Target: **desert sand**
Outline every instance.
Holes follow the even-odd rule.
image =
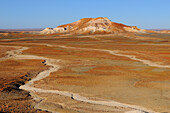
[[[76,35],[52,34],[46,35],[18,34],[12,33],[11,37],[0,39],[1,53],[2,54],[0,60],[1,64],[1,78],[3,78],[1,84],[1,106],[0,111],[9,112],[20,112],[24,111],[37,112],[70,112],[74,113],[79,112],[97,112],[108,112],[112,113],[123,112],[170,112],[170,105],[169,101],[170,95],[169,91],[170,87],[169,83],[170,79],[170,59],[169,54],[170,38],[170,34],[161,34],[157,33],[149,34],[142,34],[138,33],[133,35],[116,35],[112,34],[108,35]]]

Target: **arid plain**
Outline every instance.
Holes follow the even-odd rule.
[[[76,112],[95,113],[102,112],[112,113],[131,112],[170,112],[170,34],[152,33],[135,33],[127,35],[114,35],[110,34],[100,35],[77,35],[57,34],[37,35],[17,33],[11,33],[8,35],[1,35],[0,42],[0,65],[0,112],[61,112],[65,113]],[[50,76],[40,77],[40,76],[45,74]]]

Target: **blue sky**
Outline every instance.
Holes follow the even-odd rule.
[[[55,27],[59,25],[73,22],[78,20],[82,18],[91,17],[107,17],[114,22],[118,22],[123,23],[129,25],[134,25],[140,28],[151,29],[170,29],[170,0],[0,0],[0,29],[5,29],[32,28],[36,28]]]

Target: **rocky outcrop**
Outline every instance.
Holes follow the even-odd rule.
[[[40,32],[43,34],[61,33],[65,33],[78,34],[110,34],[126,32],[145,32],[145,30],[137,28],[136,26],[129,26],[122,24],[113,22],[107,18],[105,17],[100,17],[96,18],[84,18],[77,21],[69,24],[61,25],[55,28],[47,28]]]

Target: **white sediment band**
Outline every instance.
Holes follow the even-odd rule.
[[[50,75],[50,73],[54,72],[59,70],[60,66],[55,64],[61,60],[47,58],[39,56],[31,55],[21,55],[23,50],[25,50],[29,48],[27,47],[19,47],[19,49],[17,50],[12,50],[7,53],[10,54],[7,58],[6,56],[5,59],[11,59],[9,58],[18,59],[42,59],[46,61],[45,64],[51,66],[49,69],[44,71],[40,73],[34,78],[28,82],[24,85],[20,86],[20,89],[24,89],[25,90],[30,91],[30,92],[34,99],[39,98],[35,93],[37,92],[40,93],[52,93],[60,95],[69,97],[74,99],[75,100],[83,102],[87,102],[88,103],[102,105],[114,107],[114,106],[118,106],[126,108],[130,108],[134,110],[131,111],[127,111],[129,112],[136,113],[143,113],[147,112],[154,113],[154,111],[150,110],[140,106],[126,104],[118,102],[111,100],[105,100],[101,101],[100,99],[98,100],[91,100],[87,97],[80,96],[80,95],[75,93],[64,91],[52,90],[48,90],[34,87],[33,84],[36,81],[38,81],[45,78]],[[89,50],[93,50],[100,51],[109,52],[110,54],[127,57],[134,60],[140,61],[146,64],[153,66],[160,66],[162,67],[162,65],[158,65],[152,64],[152,62],[145,61],[136,58],[136,57],[128,55],[124,55],[116,53],[115,51],[100,49],[95,49],[79,48],[75,47],[57,46],[59,47],[75,49]],[[40,101],[35,107],[35,108],[40,109],[38,105],[43,101]],[[52,46],[54,45],[45,44],[45,45],[54,47]],[[45,110],[52,111],[48,109],[43,109],[41,110]],[[164,67],[169,68],[169,66],[163,66]],[[52,112],[54,112],[53,110]]]
[[[137,111],[142,113],[147,112],[154,112],[152,111],[142,107],[133,105],[125,104],[111,100],[100,101],[96,100],[91,100],[86,97],[81,96],[78,94],[70,92],[64,91],[53,90],[49,90],[38,88],[31,86],[34,82],[42,79],[50,75],[50,73],[58,71],[60,67],[59,65],[53,64],[53,62],[57,62],[60,60],[50,59],[45,58],[46,62],[47,65],[52,66],[51,68],[42,72],[37,75],[37,77],[36,77],[24,85],[23,85],[19,88],[22,89],[32,92],[45,93],[52,93],[60,95],[69,97],[74,99],[75,100],[83,102],[85,102],[93,104],[104,105],[114,107],[114,106],[118,106],[126,108],[130,108]],[[34,95],[33,93],[30,94]],[[37,107],[38,109],[38,106]]]
[[[162,68],[170,68],[170,65],[164,65],[158,64],[149,60],[147,60],[136,58],[136,56],[132,55],[127,55],[119,53],[119,51],[115,50],[110,50],[102,49],[98,49],[84,48],[73,47],[63,46],[59,46],[57,47],[65,48],[70,49],[68,48],[73,49],[78,49],[92,51],[90,50],[97,51],[107,52],[113,55],[124,57],[126,57],[132,60],[138,61],[143,63],[144,64],[148,65],[149,66],[157,67]],[[49,46],[48,44],[47,46]]]

